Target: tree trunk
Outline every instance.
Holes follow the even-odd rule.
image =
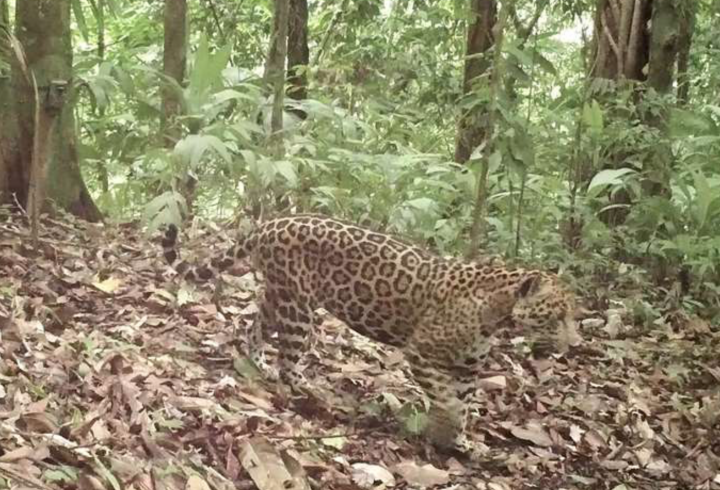
[[[591,72],[591,77],[618,80],[625,79],[639,81],[645,80],[643,69],[649,60],[649,37],[647,29],[648,22],[651,17],[651,9],[652,0],[598,0],[595,17],[594,60]]]
[[[627,118],[627,113],[616,114],[614,110],[616,96],[614,92],[628,87],[627,82],[643,82],[647,80],[646,69],[649,58],[649,33],[647,28],[652,14],[652,0],[598,0],[595,16],[590,77],[615,81],[614,90],[607,86],[604,91],[593,94],[597,100],[608,108],[606,118]],[[607,225],[614,226],[622,224],[628,215],[631,199],[626,191],[614,192],[611,204],[618,205],[603,213],[602,218]],[[575,162],[573,187],[577,189],[584,188],[601,168],[594,168],[589,160]],[[615,168],[626,165],[632,150],[627,149],[605,157],[603,168]],[[635,91],[636,100],[643,96],[640,84]]]
[[[288,59],[288,81],[287,96],[297,101],[307,99],[307,69],[309,62],[308,31],[308,9],[307,0],[290,0],[290,7],[288,29],[287,55]],[[298,108],[291,111],[303,120],[308,115]]]
[[[691,0],[681,15],[678,41],[679,47],[677,72],[677,97],[679,105],[686,105],[689,101],[690,79],[688,71],[690,52],[695,25],[698,3],[696,0]]]
[[[181,87],[185,77],[187,53],[187,7],[186,0],[165,0],[164,23],[163,73],[168,77],[176,81]],[[174,147],[181,135],[181,131],[177,123],[177,117],[181,111],[181,96],[170,85],[164,85],[162,93],[162,118],[163,136],[165,147],[170,148]]]
[[[689,50],[692,34],[690,26],[694,8],[688,3],[683,4],[673,0],[654,0],[649,52],[648,85],[661,95],[671,94],[674,89],[676,62],[679,66],[681,49]],[[669,143],[664,142],[655,148],[654,155],[644,170],[646,175],[645,190],[649,195],[671,196],[670,181],[673,164],[672,153]],[[645,118],[647,124],[660,130],[661,134],[667,133],[667,125],[669,117],[669,107],[662,105],[659,112],[650,112]]]
[[[27,65],[35,77],[41,98],[46,96],[53,82],[62,81],[72,83],[72,51],[70,25],[70,0],[24,0],[16,4],[16,36],[25,49]],[[5,176],[5,201],[16,202],[27,209],[35,127],[35,101],[34,90],[18,66],[13,65],[11,80],[11,116],[3,118],[2,146],[3,154],[0,166],[4,167],[0,174]],[[52,138],[47,139],[53,147],[46,152],[51,156],[46,168],[47,181],[47,198],[57,206],[89,221],[98,221],[103,217],[92,200],[82,179],[78,161],[72,93],[63,106],[52,132]]]
[[[492,30],[497,21],[497,8],[495,0],[471,0],[471,14],[472,18],[468,27],[467,35],[466,54],[463,79],[463,91],[464,97],[472,93],[474,84],[477,83],[478,79],[487,73],[490,67],[490,60],[488,52],[494,43],[494,39]],[[458,122],[455,151],[455,161],[459,163],[466,163],[473,152],[487,137],[485,125],[487,114],[486,106],[476,106],[461,114]]]
[[[182,136],[182,128],[177,117],[182,113],[182,100],[177,88],[182,86],[186,74],[188,37],[187,28],[187,5],[186,0],[165,0],[164,17],[164,35],[163,72],[169,78],[177,82],[177,86],[173,86],[167,83],[163,86],[162,95],[162,115],[163,143],[166,148],[172,149]],[[178,185],[186,203],[188,214],[192,215],[197,181],[189,172]]]
[[[9,7],[8,2],[0,1],[0,203],[7,200],[5,197],[8,193],[8,178],[7,171],[6,154],[11,152],[10,144],[13,140],[12,136],[9,132],[15,125],[10,120],[13,115],[11,110],[10,83],[10,60],[3,57],[3,53],[10,57],[10,44],[5,32],[11,32],[9,17]]]
[[[271,134],[270,143],[273,148],[275,158],[280,159],[284,157],[283,130],[284,92],[285,78],[285,67],[287,56],[289,0],[274,0],[275,9],[274,16],[274,25],[275,31],[272,37],[272,45],[268,62],[268,78],[273,88],[273,101],[271,123]]]

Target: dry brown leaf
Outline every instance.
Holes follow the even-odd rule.
[[[204,479],[197,475],[191,475],[188,479],[185,486],[185,490],[211,490],[211,488],[207,482]]]
[[[365,488],[377,488],[392,487],[396,484],[395,479],[391,472],[382,466],[363,463],[354,463],[352,466],[352,480],[359,486]]]
[[[282,458],[267,439],[260,437],[254,437],[243,442],[240,457],[240,462],[260,490],[286,490],[304,488],[303,482],[297,482],[286,466]]]
[[[506,377],[501,375],[493,376],[487,378],[483,378],[479,380],[480,387],[487,391],[504,390],[507,386],[507,381]]]
[[[536,422],[530,422],[523,427],[517,426],[513,426],[509,431],[517,438],[529,441],[541,447],[549,447],[553,445],[553,442],[550,436],[540,424]]]
[[[92,285],[101,291],[105,293],[110,294],[116,291],[120,286],[123,282],[118,278],[114,277],[110,277],[102,281],[96,276],[93,280]]]
[[[450,477],[448,471],[439,469],[429,464],[419,465],[414,461],[404,461],[392,467],[394,472],[402,476],[405,481],[411,486],[428,487],[439,485],[443,485],[449,482]]]

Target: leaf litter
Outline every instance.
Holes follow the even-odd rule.
[[[318,392],[311,396],[295,396],[280,384],[263,380],[245,357],[245,330],[252,319],[257,285],[246,269],[227,276],[223,289],[184,284],[163,261],[157,239],[146,239],[137,225],[100,226],[72,220],[46,220],[39,250],[30,249],[27,230],[16,216],[0,209],[0,488],[146,489],[161,485],[170,489],[295,488],[359,489],[406,488],[720,489],[720,360],[718,327],[678,311],[652,328],[631,325],[619,309],[594,314],[580,325],[584,343],[561,356],[533,360],[523,339],[492,338],[472,411],[472,438],[487,451],[482,462],[438,453],[416,434],[423,427],[426,404],[397,351],[364,339],[328,317],[315,337],[304,372]],[[194,228],[182,251],[186,257],[204,256],[232,240],[225,230]]]

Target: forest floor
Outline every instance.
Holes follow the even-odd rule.
[[[545,360],[529,359],[520,338],[500,343],[490,353],[473,410],[473,439],[488,447],[486,460],[474,462],[438,453],[412,432],[423,420],[423,399],[398,351],[362,339],[331,318],[325,321],[305,372],[320,394],[316,397],[296,397],[278,384],[261,380],[240,353],[245,351],[244,331],[254,312],[252,275],[231,277],[220,295],[181,282],[163,260],[156,236],[150,241],[133,225],[104,227],[65,220],[45,220],[38,251],[33,248],[26,229],[16,217],[0,213],[0,487],[48,489],[251,489],[310,488],[339,489],[431,488],[520,489],[720,489],[720,332],[704,321],[676,312],[672,319],[649,328],[629,325],[602,312],[581,326],[585,347]],[[199,239],[182,242],[185,258],[222,246],[228,235],[217,229]]]

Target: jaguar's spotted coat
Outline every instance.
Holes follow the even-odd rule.
[[[501,266],[443,259],[386,235],[325,217],[309,215],[298,215],[269,220],[258,227],[209,266],[191,267],[182,262],[175,269],[189,278],[202,281],[212,278],[216,269],[224,269],[239,259],[251,256],[255,270],[262,273],[265,279],[264,293],[259,300],[259,313],[250,331],[249,340],[252,359],[266,372],[272,373],[264,358],[263,330],[270,325],[278,328],[280,376],[294,388],[305,387],[305,381],[295,368],[312,333],[315,310],[321,307],[356,331],[370,338],[402,349],[417,381],[431,401],[429,436],[437,445],[467,451],[472,449],[464,436],[468,397],[475,389],[474,369],[478,363],[478,349],[500,322],[509,319],[520,325],[537,329],[573,327],[574,304],[572,297],[562,289],[555,275],[533,270],[511,269]],[[165,257],[172,265],[176,260],[177,228],[170,227],[164,241]]]

